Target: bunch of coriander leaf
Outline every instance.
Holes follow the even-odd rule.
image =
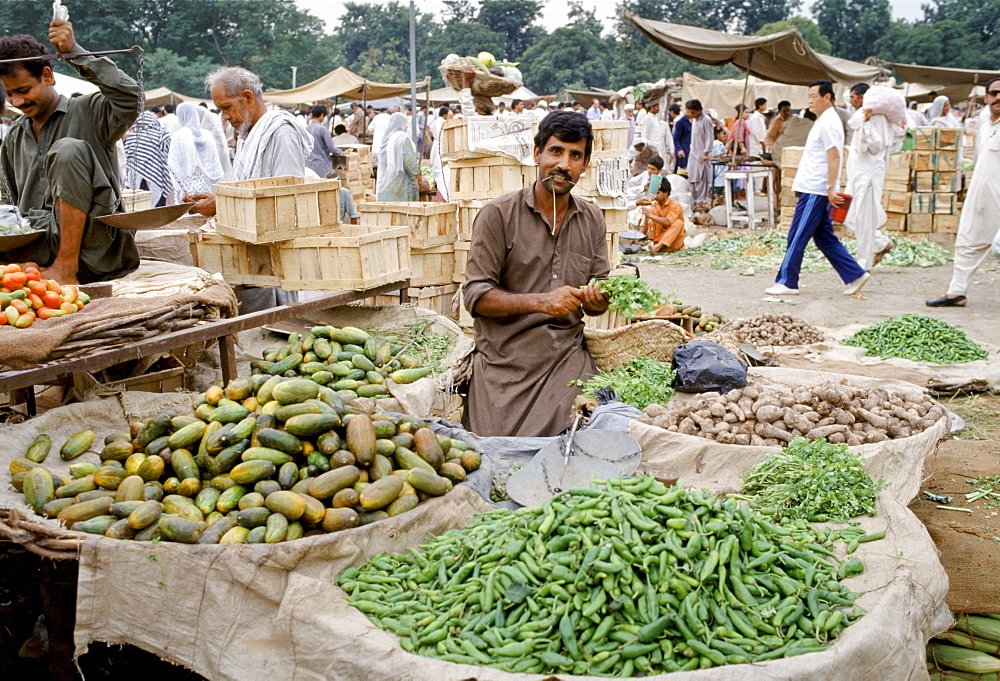
[[[647,357],[637,357],[610,371],[597,374],[586,382],[576,380],[574,384],[583,386],[583,394],[594,398],[596,390],[607,388],[612,389],[620,401],[640,409],[652,404],[665,404],[675,392],[673,385],[676,373],[669,365],[658,362]]]
[[[771,508],[778,514],[785,517],[821,520],[846,521],[855,516],[874,513],[876,500],[886,484],[882,479],[875,483],[862,468],[862,459],[843,444],[835,444],[822,440],[809,440],[795,437],[782,451],[771,456],[756,466],[745,477],[741,496],[757,506]]]
[[[638,312],[643,312],[651,314],[659,307],[665,303],[666,299],[661,292],[636,276],[628,275],[603,280],[599,282],[601,292],[609,298],[610,307],[616,309],[628,319],[634,320]]]

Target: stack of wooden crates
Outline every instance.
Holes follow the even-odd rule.
[[[218,272],[231,285],[280,287],[287,290],[360,290],[407,279],[410,275],[408,230],[400,227],[372,230],[339,224],[341,182],[337,179],[324,180],[288,176],[217,184],[213,187],[217,203],[216,230],[192,234],[192,251],[196,265],[211,272]]]
[[[361,203],[370,200],[374,200],[375,190],[375,182],[372,175],[371,146],[363,144],[356,145],[342,145],[341,150],[345,152],[344,168],[338,170],[343,186],[350,191],[355,204]]]
[[[958,227],[963,179],[960,163],[961,130],[957,128],[920,127],[913,130],[914,150],[902,155],[897,172],[901,178],[903,171],[908,171],[908,194],[896,192],[887,196],[883,193],[883,205],[893,216],[887,229],[901,232],[905,235],[921,237],[946,246],[953,246]],[[902,219],[900,208],[904,208],[907,215]]]

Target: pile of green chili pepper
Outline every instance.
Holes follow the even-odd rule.
[[[893,357],[944,364],[963,363],[987,358],[989,353],[969,339],[964,332],[945,322],[925,315],[901,314],[884,320],[866,328],[841,341],[845,345],[863,347],[869,356]]]
[[[648,476],[607,481],[602,489],[574,489],[558,495],[541,507],[494,511],[481,515],[465,529],[446,532],[408,555],[379,555],[360,568],[350,568],[337,580],[350,601],[376,625],[397,634],[404,650],[453,662],[487,666],[513,672],[583,674],[626,677],[764,661],[819,651],[862,614],[851,592],[839,582],[864,570],[860,559],[838,560],[830,548],[836,540],[857,543],[877,538],[858,528],[820,529],[801,519],[778,525],[735,500],[664,485]]]

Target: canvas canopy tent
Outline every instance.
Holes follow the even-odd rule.
[[[954,105],[974,97],[983,98],[985,94],[985,87],[981,85],[977,86],[969,85],[956,85],[942,86],[913,83],[902,83],[899,88],[906,99],[922,103],[932,102],[937,95],[946,95]]]
[[[1000,71],[994,71],[937,67],[910,64],[890,63],[892,67],[902,80],[929,86],[983,85],[993,78],[1000,77]]]
[[[769,36],[744,36],[695,27],[645,19],[628,13],[625,17],[655,43],[682,58],[708,65],[721,65],[731,63],[751,75],[770,81],[795,85],[806,85],[818,79],[827,79],[850,85],[872,81],[883,76],[883,68],[819,54],[813,51],[794,27]]]
[[[161,105],[165,103],[174,103],[176,104],[186,102],[196,103],[205,102],[211,104],[210,100],[187,96],[173,91],[165,87],[161,87],[144,92],[145,105],[150,106]]]
[[[698,99],[706,109],[714,109],[724,117],[732,115],[735,106],[741,102],[745,83],[744,79],[705,80],[685,71],[682,77],[682,97],[685,102],[690,99]],[[760,97],[767,99],[768,109],[776,109],[779,102],[783,100],[789,101],[793,110],[804,109],[807,105],[808,88],[805,86],[777,83],[750,76],[747,84],[748,98],[751,102]],[[837,101],[843,101],[844,86],[836,83],[834,87]]]
[[[564,92],[585,107],[590,107],[594,99],[611,101],[614,98],[618,98],[618,92],[611,90],[607,90],[599,88],[594,88],[588,91],[564,90]]]
[[[99,91],[99,88],[91,82],[57,72],[53,72],[55,83],[54,87],[59,94],[64,96],[69,97],[76,93],[83,95],[91,94]]]
[[[279,104],[299,104],[339,98],[357,100],[378,99],[409,95],[411,87],[409,83],[389,84],[370,81],[344,67],[340,67],[314,81],[294,89],[265,92],[262,97],[267,101]],[[430,77],[416,83],[418,88],[429,88]]]

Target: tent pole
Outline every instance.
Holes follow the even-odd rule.
[[[418,139],[417,134],[417,113],[416,109],[417,105],[416,92],[416,48],[415,25],[415,9],[414,0],[410,0],[409,7],[409,39],[410,43],[409,47],[410,67],[410,91],[412,111],[411,120],[411,137],[414,142],[414,148]]]

